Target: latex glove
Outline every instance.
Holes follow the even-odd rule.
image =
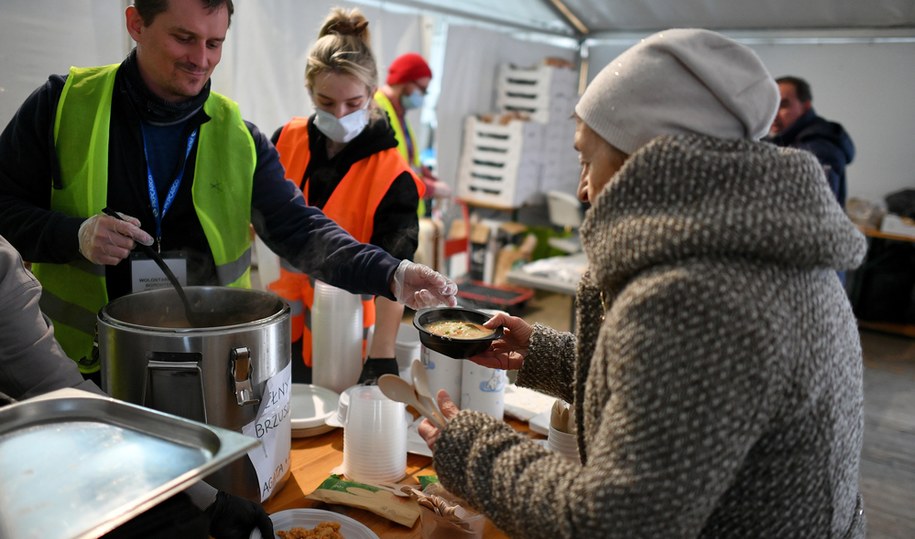
[[[511,316],[503,312],[499,312],[482,325],[488,328],[492,329],[503,325],[503,337],[495,340],[486,351],[469,358],[471,361],[487,367],[507,370],[511,369],[515,370],[520,369],[529,350],[530,341],[533,331],[532,326],[519,317]]]
[[[452,401],[446,390],[440,389],[436,396],[439,407],[447,422],[454,418],[460,411],[456,404]],[[429,448],[434,450],[435,443],[440,435],[441,430],[430,421],[425,418],[420,424],[417,429],[418,434],[423,438]]]
[[[457,292],[457,286],[454,282],[443,275],[424,265],[402,260],[394,273],[392,285],[392,291],[397,301],[417,310],[423,308],[443,305],[450,306],[456,306],[457,302],[455,296]]]
[[[87,219],[81,224],[78,232],[79,246],[80,253],[88,260],[94,264],[116,265],[122,260],[128,257],[136,242],[146,245],[152,245],[154,240],[151,236],[140,228],[140,221],[136,218],[121,214],[125,222],[104,214],[98,214]]]
[[[209,534],[216,539],[248,539],[253,529],[257,528],[265,539],[274,537],[273,522],[260,504],[241,497],[236,496],[223,491],[218,491],[215,502],[205,511],[210,519]]]

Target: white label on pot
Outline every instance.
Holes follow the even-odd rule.
[[[261,444],[248,451],[248,456],[255,469],[259,482],[262,502],[269,498],[278,483],[290,468],[291,430],[290,402],[291,392],[291,364],[287,364],[286,368],[267,380],[261,399],[256,420],[242,427],[242,433],[260,440]]]
[[[143,257],[138,255],[131,258],[131,288],[134,293],[161,288],[172,287],[171,283],[153,259]],[[183,286],[187,286],[187,263],[184,258],[163,256],[163,260],[175,276],[179,283]]]

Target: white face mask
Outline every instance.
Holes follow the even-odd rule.
[[[422,107],[424,100],[424,96],[420,90],[416,89],[409,95],[405,95],[401,96],[401,102],[402,106],[406,109],[418,109]]]
[[[315,126],[324,134],[333,141],[339,143],[347,143],[352,140],[362,132],[367,125],[369,120],[367,106],[337,119],[333,114],[321,109],[316,109]]]

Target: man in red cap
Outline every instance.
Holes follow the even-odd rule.
[[[398,142],[398,149],[404,158],[423,180],[426,185],[426,197],[447,196],[451,193],[448,185],[436,179],[428,168],[423,166],[419,156],[420,152],[414,133],[405,116],[408,110],[422,108],[424,99],[433,74],[428,64],[418,53],[406,53],[396,58],[389,67],[386,84],[379,88],[375,94],[374,98],[379,107],[387,113]],[[421,199],[419,212],[422,217],[426,214],[425,204]]]

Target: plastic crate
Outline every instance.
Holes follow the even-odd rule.
[[[534,122],[547,123],[562,118],[568,118],[577,100],[577,75],[572,69],[542,65],[531,68],[522,68],[508,64],[501,64],[497,78],[497,92],[496,105],[498,110],[506,112],[518,112],[528,115]]]
[[[525,200],[539,192],[542,163],[543,133],[544,126],[538,123],[514,120],[505,124],[485,122],[472,115],[465,120],[464,143],[458,173],[458,197],[468,202],[483,205],[512,208],[522,205]]]

